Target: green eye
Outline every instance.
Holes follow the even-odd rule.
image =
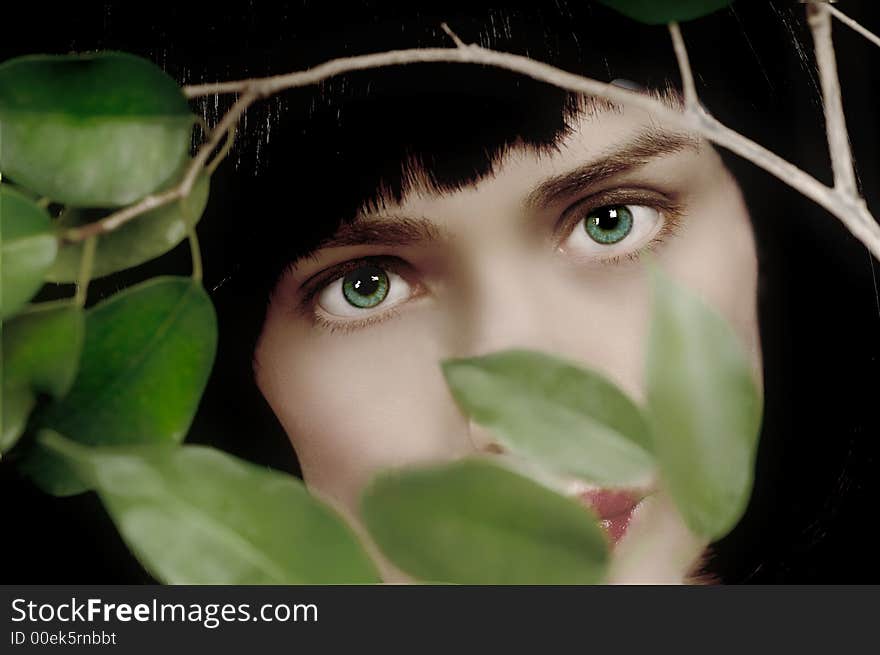
[[[347,273],[343,279],[342,289],[344,297],[349,304],[358,308],[371,308],[377,306],[387,297],[390,285],[387,273],[383,270],[375,266],[362,266]]]
[[[598,243],[605,245],[611,245],[619,242],[629,235],[633,226],[633,217],[631,211],[625,206],[607,206],[592,210],[585,220],[585,228],[591,239]]]

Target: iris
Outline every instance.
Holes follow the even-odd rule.
[[[383,270],[375,266],[362,266],[347,273],[344,277],[342,286],[343,296],[350,305],[360,308],[371,308],[377,306],[387,297],[390,285],[387,273]]]
[[[585,220],[585,228],[591,239],[598,243],[605,245],[610,245],[620,242],[631,232],[633,225],[633,216],[630,210],[624,206],[606,206],[591,211]]]

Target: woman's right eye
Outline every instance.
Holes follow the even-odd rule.
[[[357,318],[377,313],[371,310],[386,310],[406,300],[412,294],[412,287],[403,277],[385,268],[369,264],[365,264],[350,270],[327,285],[317,296],[317,306],[332,317]]]

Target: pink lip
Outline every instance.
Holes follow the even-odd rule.
[[[614,546],[622,538],[628,527],[635,509],[646,494],[627,490],[609,490],[597,489],[583,492],[579,495],[579,499],[598,516],[600,525],[604,529]]]

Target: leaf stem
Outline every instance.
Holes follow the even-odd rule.
[[[91,236],[85,242],[83,249],[77,281],[76,292],[74,298],[74,304],[79,307],[84,307],[87,297],[87,293],[88,287],[91,277],[97,240],[97,236]]]
[[[192,278],[197,281],[201,282],[203,278],[203,268],[201,252],[195,225],[188,224],[188,238],[191,250],[192,268]]]

